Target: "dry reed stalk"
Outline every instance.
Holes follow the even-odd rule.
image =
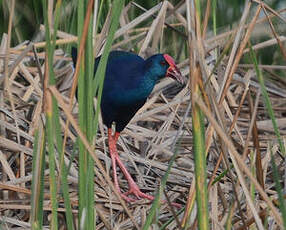
[[[236,32],[231,54],[223,59],[205,87],[205,93],[210,99],[210,108],[204,108],[210,124],[206,133],[206,147],[208,155],[209,194],[211,218],[210,222],[213,229],[219,229],[227,224],[227,213],[233,211],[234,216],[240,215],[237,210],[238,204],[230,206],[235,193],[227,174],[212,186],[211,182],[226,169],[225,163],[219,165],[220,153],[223,147],[236,164],[234,169],[230,168],[232,175],[239,174],[239,180],[232,180],[239,194],[236,198],[242,208],[253,211],[245,212],[245,225],[249,226],[256,221],[261,229],[260,216],[274,218],[276,227],[281,224],[280,215],[270,200],[277,196],[271,177],[270,150],[275,153],[277,163],[282,162],[276,142],[270,146],[275,138],[271,121],[265,114],[261,98],[258,97],[260,88],[251,64],[240,64],[240,57],[250,51],[246,46],[249,39],[253,37],[255,28],[262,23],[269,23],[273,37],[252,45],[255,51],[277,44],[277,49],[283,51],[284,36],[278,32],[270,21],[275,17],[281,18],[280,12],[273,10],[259,0],[257,7],[257,14],[251,16],[249,25],[245,20],[249,12],[247,4],[238,30],[221,33],[214,37],[202,38],[200,47],[195,49],[200,55],[199,60],[204,80],[208,77],[212,71],[216,59],[213,49],[219,44],[223,46],[227,43],[218,41]],[[0,81],[5,79],[8,86],[8,95],[0,91],[0,127],[1,197],[0,207],[5,216],[1,216],[1,220],[9,226],[30,227],[28,221],[17,220],[15,215],[18,210],[24,213],[31,208],[29,201],[30,195],[32,149],[34,142],[34,133],[41,121],[45,122],[41,109],[43,102],[42,77],[44,52],[35,55],[30,45],[23,43],[15,47],[9,47],[9,32],[7,37],[3,36],[0,48],[0,69],[6,71],[5,78],[0,75]],[[181,89],[167,79],[159,83],[155,88],[147,102],[136,115],[124,131],[119,142],[119,151],[124,162],[146,191],[153,192],[159,182],[156,178],[162,177],[167,168],[167,162],[173,154],[171,147],[174,143],[174,138],[181,123],[185,122],[181,131],[181,143],[175,165],[170,172],[167,196],[185,205],[188,191],[193,200],[194,187],[192,146],[191,117],[184,118],[184,114],[188,107],[190,95],[188,85]],[[187,28],[187,19],[183,10],[186,6],[184,0],[174,7],[170,2],[165,1],[144,12],[139,17],[130,19],[128,14],[134,5],[128,6],[124,11],[125,20],[116,33],[116,38],[126,38],[116,42],[112,47],[123,49],[127,48],[146,51],[150,48],[163,47],[166,37],[165,32],[171,27],[179,27],[183,30]],[[72,71],[70,58],[63,56],[63,52],[59,48],[54,58],[58,88],[64,91],[60,94],[56,88],[49,88],[57,97],[63,110],[61,117],[62,131],[66,130],[66,140],[64,162],[71,167],[68,177],[73,212],[77,213],[77,187],[78,167],[77,156],[74,150],[77,133],[80,133],[76,124],[77,105],[74,104],[67,110],[70,100],[67,96],[72,87]],[[110,163],[105,142],[104,127],[101,120],[100,129],[96,141],[96,153],[90,145],[86,146],[98,162],[105,163],[105,170],[95,168],[96,174],[95,194],[98,213],[98,227],[111,229],[115,226],[125,229],[132,228],[133,224],[131,218],[126,215],[121,205],[108,187],[112,185],[109,176],[99,173],[109,169]],[[286,135],[285,124],[285,107],[286,103],[285,82],[279,80],[279,87],[266,80],[267,87],[282,135]],[[257,181],[249,171],[250,166],[246,152],[255,148],[261,152],[262,178]],[[129,212],[133,213],[133,221],[140,225],[145,221],[151,205],[140,201],[128,207]],[[77,37],[59,30],[56,44],[68,44],[77,41]],[[162,205],[158,219],[163,223],[174,215],[166,205]],[[179,65],[186,77],[189,73],[189,60],[187,55],[182,55]],[[108,30],[104,29],[96,38],[98,45],[95,53],[100,53]],[[248,177],[262,197],[257,196],[255,202],[251,201],[249,190],[249,183],[246,179]],[[285,65],[262,65],[258,67],[267,70],[285,70]],[[255,93],[254,105],[250,112],[249,105],[245,98],[249,92]],[[214,109],[219,94],[227,99],[222,102],[223,112]],[[270,207],[272,212],[266,216],[264,207],[259,213],[252,209],[257,206]],[[255,19],[261,7],[270,14],[261,19]],[[225,130],[215,125],[213,116],[220,117]],[[50,198],[45,190],[44,209],[48,211]],[[233,217],[233,226],[242,229],[240,220]],[[222,137],[225,147],[216,142],[218,133]],[[40,60],[37,67],[31,65],[31,58]],[[45,46],[45,41],[34,44],[36,49]],[[169,229],[178,229],[175,221],[169,225]],[[65,126],[67,120],[72,121],[72,129]],[[121,179],[122,188],[126,188],[126,181]],[[48,176],[50,171],[46,169],[43,175]],[[259,184],[262,179],[265,193]],[[257,124],[257,130],[253,136],[252,131]],[[204,107],[204,102],[198,101],[199,105]],[[245,159],[237,153],[244,153]],[[177,222],[183,221],[180,215]],[[5,56],[5,67],[2,61]],[[192,225],[195,218],[191,217]],[[5,52],[8,46],[10,52]],[[25,204],[22,197],[26,197]],[[41,30],[46,30],[42,25]],[[246,201],[243,195],[248,197]],[[153,20],[155,14],[157,19]]]

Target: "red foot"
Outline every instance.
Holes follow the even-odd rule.
[[[119,132],[115,132],[114,136],[113,134],[112,136],[112,130],[108,128],[108,138],[110,155],[111,155],[113,173],[114,183],[116,188],[120,194],[122,198],[128,202],[132,202],[137,200],[129,197],[127,196],[132,195],[134,195],[137,199],[144,198],[149,199],[147,200],[153,201],[154,197],[150,195],[141,192],[139,188],[133,179],[124,165],[120,159],[117,151],[116,144],[117,141],[119,136]],[[116,170],[116,165],[118,165],[126,178],[128,182],[130,188],[128,192],[124,193],[121,192],[118,181]],[[181,205],[176,203],[172,203],[172,205],[178,208],[181,208]]]
[[[131,180],[129,183],[129,187],[130,187],[129,191],[123,194],[126,196],[133,194],[137,199],[144,198],[145,198],[152,201],[153,199],[154,201],[154,197],[150,195],[144,193],[140,191],[139,187],[137,185],[133,180],[134,183],[133,184]]]

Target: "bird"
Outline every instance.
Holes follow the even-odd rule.
[[[106,69],[102,94],[101,105],[100,105],[103,122],[107,128],[109,153],[111,158],[113,174],[113,178],[115,187],[123,199],[129,202],[135,201],[134,196],[136,199],[145,198],[152,201],[154,197],[142,192],[120,159],[116,145],[120,134],[139,109],[144,105],[148,97],[151,93],[156,83],[165,77],[172,78],[181,84],[184,84],[184,80],[180,71],[176,65],[173,58],[167,54],[155,54],[146,59],[143,58],[134,53],[125,51],[111,51],[109,54]],[[117,166],[119,166],[129,185],[129,190],[123,194],[120,188],[117,175]],[[77,56],[77,49],[72,46],[72,59],[75,67]],[[94,71],[95,75],[101,56],[95,58]],[[115,131],[111,128],[115,122]]]

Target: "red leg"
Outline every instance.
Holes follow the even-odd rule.
[[[133,200],[129,198],[121,192],[119,185],[118,180],[116,169],[116,156],[113,152],[111,155],[112,165],[113,171],[113,175],[115,187],[118,191],[122,197],[123,198],[127,201],[130,202],[134,201]]]
[[[120,194],[122,198],[129,202],[135,201],[122,193],[119,186],[117,174],[116,167],[116,158],[118,158],[118,154],[116,146],[117,138],[118,140],[119,135],[112,136],[112,130],[110,129],[108,129],[108,142],[110,154],[112,162],[113,176],[115,187]]]
[[[112,134],[112,130],[108,128],[108,135],[109,149],[112,161],[113,174],[115,186],[116,188],[124,199],[129,202],[134,201],[134,199],[128,197],[128,195],[132,194],[138,198],[139,199],[140,197],[150,199],[148,200],[152,200],[155,198],[140,191],[139,187],[137,185],[120,159],[117,151],[116,144],[119,136],[119,132],[116,132],[113,136]],[[121,192],[118,181],[116,170],[116,163],[117,163],[127,180],[130,188],[128,192],[123,194]]]
[[[150,195],[144,194],[146,193],[141,192],[138,186],[135,182],[122,162],[119,157],[118,152],[116,146],[116,144],[120,134],[119,132],[115,132],[114,136],[113,134],[112,136],[112,130],[108,128],[108,139],[109,149],[112,161],[113,175],[115,186],[119,193],[121,194],[122,198],[129,202],[135,201],[136,200],[127,196],[132,194],[139,199],[140,198],[145,198],[150,200],[154,200],[154,197]],[[119,186],[117,174],[116,169],[116,165],[117,163],[126,178],[128,182],[129,186],[129,191],[125,193],[122,193]],[[173,207],[181,208],[181,205],[176,203],[172,203]]]
[[[125,176],[128,182],[129,186],[129,191],[124,194],[126,195],[133,194],[139,199],[140,197],[150,199],[148,200],[153,200],[154,198],[155,197],[146,194],[140,191],[140,190],[138,186],[131,176],[126,168],[120,159],[118,155],[117,154],[116,160],[118,165]]]

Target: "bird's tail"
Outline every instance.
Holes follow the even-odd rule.
[[[74,66],[76,65],[77,57],[77,48],[73,47],[71,49],[71,54]]]

